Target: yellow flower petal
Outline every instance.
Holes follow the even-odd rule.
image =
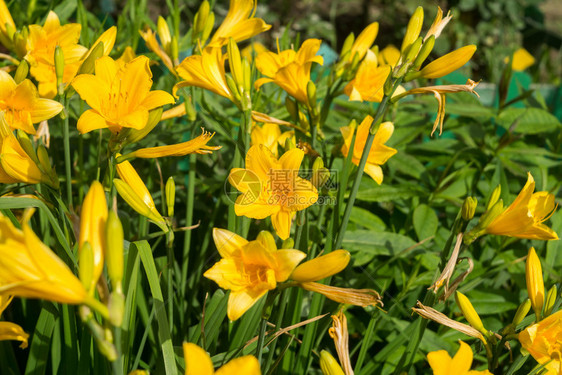
[[[271,215],[272,224],[274,229],[280,238],[284,240],[290,237],[290,230],[293,217],[297,213],[288,211],[282,209],[275,214]]]
[[[102,117],[99,113],[91,109],[84,112],[80,117],[77,122],[77,128],[80,133],[83,134],[87,133],[93,130],[107,128],[108,125],[104,117]]]
[[[227,311],[227,315],[230,321],[234,321],[238,319],[258,301],[262,297],[267,293],[268,289],[246,289],[239,291],[231,291],[228,302]]]
[[[282,282],[286,281],[293,272],[299,263],[306,257],[305,253],[298,250],[290,249],[280,249],[275,254],[277,262],[276,277],[277,282]]]
[[[477,49],[475,45],[469,45],[460,48],[437,59],[428,64],[419,72],[421,77],[428,78],[440,78],[458,69],[466,64],[471,58]]]
[[[242,247],[246,245],[248,241],[235,233],[229,231],[225,229],[213,228],[213,238],[218,251],[222,258],[229,258],[235,255],[240,255]]]
[[[293,281],[302,282],[317,281],[340,272],[347,267],[351,257],[348,251],[340,249],[313,259],[306,262],[298,266],[294,271],[290,277]]]
[[[192,343],[183,342],[183,352],[185,360],[185,375],[210,375],[214,374],[214,369],[213,364],[210,357],[203,349],[196,345]]]
[[[216,375],[231,375],[235,374],[254,375],[261,375],[261,371],[259,363],[256,357],[249,355],[233,359],[216,371]]]
[[[21,341],[20,348],[25,349],[28,345],[28,339],[29,335],[23,330],[21,326],[10,322],[0,322],[0,340],[14,340]]]

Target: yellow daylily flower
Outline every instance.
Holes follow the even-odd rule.
[[[41,168],[38,163],[40,163],[36,155],[30,156],[24,149],[10,128],[4,117],[4,113],[0,112],[0,183],[14,183],[21,182],[31,184],[44,183],[56,189],[59,187],[59,181],[54,171],[48,166],[49,170],[47,171]],[[31,149],[30,152],[35,152]]]
[[[394,125],[390,122],[383,122],[380,126],[376,134],[365,166],[364,171],[379,184],[383,182],[383,174],[381,166],[391,157],[396,154],[397,150],[388,146],[384,145],[391,136],[394,130]],[[363,152],[373,119],[371,116],[367,116],[358,127],[354,147],[352,159],[353,164],[358,165]],[[354,122],[352,125],[340,128],[344,140],[344,144],[341,150],[344,157],[347,157],[355,129]]]
[[[255,124],[252,128],[251,137],[251,145],[263,144],[265,146],[278,158],[278,140],[281,135],[281,131],[278,124],[272,123],[264,123],[261,127]]]
[[[5,118],[11,129],[20,129],[29,134],[35,134],[35,129],[33,124],[49,119],[60,113],[63,108],[62,104],[53,100],[40,98],[36,88],[30,80],[26,79],[17,85],[15,81],[7,72],[0,70],[0,110],[4,112]]]
[[[427,354],[428,361],[433,371],[433,375],[474,375],[478,374],[489,375],[493,375],[487,370],[480,371],[474,370],[470,370],[473,360],[473,353],[471,347],[467,344],[459,340],[460,346],[459,350],[452,359],[445,350],[434,351]]]
[[[172,92],[175,96],[178,89],[187,86],[196,86],[210,91],[227,98],[234,102],[235,100],[226,80],[225,65],[226,55],[223,55],[220,47],[208,47],[202,50],[201,55],[192,55],[184,59],[176,69],[179,76],[184,80],[175,85]]]
[[[393,45],[388,45],[388,46],[381,50],[378,55],[377,57],[380,64],[381,65],[386,65],[395,66],[398,62],[400,58],[401,54],[400,50]]]
[[[352,61],[355,59],[360,62],[365,56],[365,55],[374,42],[378,33],[379,27],[378,22],[373,22],[364,29],[355,40],[351,47],[348,61]]]
[[[545,294],[542,270],[540,260],[536,253],[535,249],[531,247],[528,253],[526,264],[526,284],[530,302],[531,300],[531,305],[536,314],[537,320],[539,320],[542,312],[545,299]]]
[[[460,48],[443,56],[442,56],[428,64],[418,72],[418,76],[431,79],[435,78],[439,78],[455,71],[466,64],[471,59],[477,48],[475,45],[469,45]]]
[[[562,309],[539,322],[528,327],[518,334],[518,338],[523,348],[528,351],[539,364],[543,365],[547,372],[543,375],[557,375],[562,374]]]
[[[306,257],[306,253],[293,249],[277,249],[273,236],[268,232],[262,231],[254,241],[249,241],[236,234],[224,229],[214,228],[213,233],[214,242],[222,259],[203,275],[216,282],[221,288],[230,290],[227,311],[227,315],[231,321],[237,320],[263,296],[270,290],[276,289],[277,284],[287,280],[299,262]]]
[[[27,222],[31,212],[27,211],[22,226],[22,230],[15,228],[9,219],[0,214],[0,231],[2,235],[0,239],[0,294],[7,294],[27,298],[39,298],[67,304],[78,304],[87,302],[87,294],[79,279],[75,276],[64,262],[60,259],[43,243],[39,239],[29,226]]]
[[[131,61],[137,57],[135,51],[129,46],[127,46],[119,58],[114,61],[118,64],[119,68],[122,68],[123,66]]]
[[[174,67],[178,62],[174,62],[174,58],[172,53],[171,46],[172,41],[166,21],[159,15],[158,22],[158,35],[162,43],[162,47],[156,38],[156,34],[152,30],[148,28],[143,31],[139,31],[140,35],[144,39],[146,46],[158,56],[169,70],[171,72],[176,76],[176,72]],[[166,27],[162,27],[165,23]]]
[[[323,375],[345,375],[341,367],[335,358],[326,350],[322,350],[320,353],[320,367]]]
[[[29,335],[19,325],[10,322],[0,321],[0,340],[16,340],[21,341],[20,348],[25,349],[28,345],[28,341]],[[12,296],[0,294],[0,317],[13,298]],[[0,9],[1,12],[1,6]]]
[[[550,228],[542,223],[546,220],[554,213],[556,206],[553,195],[545,191],[533,193],[535,187],[535,183],[532,175],[528,172],[528,178],[524,187],[511,205],[500,213],[485,229],[485,233],[499,235],[530,239],[549,240],[558,239],[558,235]]]
[[[349,100],[354,101],[359,101],[380,102],[383,97],[383,87],[392,68],[388,65],[379,66],[377,60],[375,53],[368,49],[364,59],[359,66],[355,78],[346,85],[344,89],[344,93],[349,96]]]
[[[215,134],[205,131],[202,127],[202,134],[195,138],[179,144],[154,147],[139,149],[124,156],[124,158],[154,158],[170,156],[182,156],[195,153],[200,154],[210,154],[223,146],[208,146],[207,144]]]
[[[347,267],[351,257],[350,253],[346,250],[340,249],[305,262],[296,267],[290,278],[295,281],[300,282],[306,282],[317,281],[336,274],[340,272]]]
[[[86,101],[91,108],[83,113],[78,120],[77,128],[83,134],[96,129],[108,128],[113,133],[118,133],[124,128],[141,129],[147,124],[150,110],[174,102],[173,96],[161,90],[150,91],[152,84],[152,74],[149,67],[149,59],[144,56],[140,56],[121,67],[110,57],[104,56],[95,61],[95,75],[89,74],[83,74],[78,76],[72,81],[72,85],[82,99]]]
[[[11,50],[13,46],[12,36],[8,30],[9,27],[12,31],[12,33],[16,30],[16,26],[10,13],[6,5],[4,0],[0,0],[0,42],[7,48]]]
[[[277,53],[267,51],[259,54],[256,59],[256,66],[260,72],[269,78],[260,78],[255,83],[256,90],[265,83],[274,82],[290,95],[302,103],[308,104],[307,87],[310,77],[310,70],[313,62],[323,65],[323,57],[316,55],[321,45],[321,40],[317,39],[309,39],[304,41],[298,52],[291,50],[278,51]]]
[[[297,148],[289,150],[278,159],[274,156],[268,148],[260,144],[251,147],[246,156],[246,169],[238,168],[232,169],[229,175],[229,182],[243,194],[238,197],[235,204],[235,211],[237,216],[245,216],[256,219],[262,219],[271,216],[273,227],[280,238],[285,239],[289,238],[292,219],[296,213],[314,204],[318,198],[317,190],[310,181],[298,177],[299,168],[304,156],[304,152]]]
[[[257,0],[230,0],[230,5],[229,10],[223,22],[215,32],[209,43],[209,46],[217,47],[221,47],[227,44],[231,37],[234,41],[239,42],[250,38],[260,33],[270,29],[271,25],[266,24],[264,20],[254,17],[257,4]]]
[[[146,186],[131,164],[127,160],[116,165],[116,169],[120,179],[113,180],[118,193],[136,212],[146,217],[158,226],[165,232],[170,231],[167,222],[158,211],[155,205],[151,195]],[[121,156],[117,153],[117,157]]]
[[[522,71],[526,69],[534,64],[536,60],[527,50],[523,48],[518,48],[514,53],[512,57],[512,70],[517,71]],[[509,62],[509,57],[506,57],[504,60],[505,64]]]
[[[195,344],[184,342],[183,345],[183,351],[186,365],[185,368],[185,375],[231,375],[235,374],[246,375],[261,375],[261,370],[257,358],[251,355],[243,356],[229,361],[215,372],[210,356],[200,347]]]
[[[246,58],[249,62],[252,62],[255,56],[259,55],[260,53],[268,51],[268,50],[262,43],[258,42],[252,42],[251,44],[243,48],[240,52],[240,54],[242,58]]]
[[[80,220],[79,249],[81,249],[87,241],[91,247],[93,255],[93,263],[92,278],[89,287],[86,288],[92,296],[95,291],[95,287],[103,270],[104,264],[104,258],[106,251],[106,223],[108,215],[108,209],[104,189],[100,182],[94,181],[84,199],[82,204]]]

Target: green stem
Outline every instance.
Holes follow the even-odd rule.
[[[173,241],[173,235],[172,240],[166,241],[168,263],[167,272],[167,281],[168,313],[168,317],[170,334],[173,336],[173,332],[174,308],[174,302],[173,295],[174,297],[173,282],[173,272],[175,260],[174,258]],[[171,230],[169,233],[174,234]],[[191,231],[187,231],[186,234]]]
[[[372,126],[366,141],[352,188],[344,213],[343,219],[339,229],[335,244],[334,249],[340,248],[343,241],[343,239],[349,220],[350,216],[359,187],[364,170],[376,132],[372,131],[377,128],[382,121],[384,115],[388,107],[390,96],[385,95],[382,100],[376,112]],[[399,79],[394,86],[396,88],[400,81]]]
[[[73,206],[72,199],[72,192],[71,169],[71,163],[69,133],[69,116],[66,112],[63,121],[63,135],[64,149],[65,165],[66,185],[67,203],[71,211]],[[62,105],[65,105],[64,99]]]
[[[264,342],[267,323],[267,319],[264,317],[262,317],[260,323],[258,340],[257,345],[257,349],[256,356],[259,362],[261,363],[262,359],[263,348]]]

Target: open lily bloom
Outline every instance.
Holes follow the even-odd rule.
[[[235,210],[237,216],[245,216],[256,219],[262,219],[271,216],[273,227],[280,238],[287,239],[290,234],[291,222],[297,211],[301,211],[315,203],[318,198],[317,190],[311,182],[298,176],[300,165],[304,157],[304,152],[297,148],[288,151],[284,154],[278,160],[266,146],[260,144],[251,147],[246,156],[246,169],[238,168],[232,169],[229,175],[229,182],[243,194],[236,199]]]
[[[313,61],[323,65],[323,57],[316,55],[321,45],[321,40],[317,39],[309,39],[304,41],[300,49],[296,52],[290,49],[276,53],[268,51],[260,53],[256,59],[256,66],[260,72],[269,78],[260,78],[255,83],[256,90],[265,83],[274,82],[295,99],[302,103],[308,103],[307,86],[310,79],[310,72]]]
[[[521,238],[545,240],[551,240],[558,239],[558,235],[553,230],[543,223],[546,220],[554,213],[556,206],[553,195],[545,191],[538,192],[534,193],[535,183],[532,175],[528,172],[528,179],[524,187],[511,205],[502,212],[486,227],[485,232],[489,234],[501,235]]]
[[[383,180],[383,174],[381,166],[391,157],[397,152],[396,149],[389,147],[384,144],[391,136],[394,130],[394,125],[390,122],[385,122],[380,125],[372,144],[364,171],[380,185]],[[352,164],[359,165],[360,161],[373,120],[372,116],[367,116],[358,127],[354,147],[352,159]],[[355,129],[354,125],[339,128],[345,141],[342,147],[342,154],[347,157]]]
[[[528,327],[518,334],[518,338],[524,349],[528,351],[539,364],[543,365],[547,371],[544,375],[558,375],[562,373],[562,358],[560,355],[562,352],[562,309],[539,322]]]
[[[51,118],[58,114],[63,108],[62,104],[53,100],[40,98],[36,88],[30,80],[26,79],[17,85],[14,80],[6,71],[0,71],[0,110],[4,112],[4,116],[11,129],[20,129],[29,134],[35,134],[34,124]]]
[[[202,50],[201,55],[192,55],[184,59],[176,69],[179,76],[184,80],[174,86],[173,91],[175,96],[178,89],[187,86],[194,86],[203,88],[234,101],[234,98],[226,81],[225,65],[226,55],[223,55],[220,47],[209,47]]]
[[[428,361],[433,371],[433,375],[475,375],[479,374],[486,375],[492,375],[488,370],[478,371],[474,370],[470,370],[473,360],[473,352],[469,345],[460,340],[460,347],[453,358],[450,357],[446,350],[435,351],[428,353]]]
[[[149,118],[149,111],[158,107],[175,102],[173,96],[161,90],[150,91],[152,84],[152,74],[149,67],[149,59],[144,56],[140,56],[121,67],[110,57],[104,56],[95,61],[95,75],[89,74],[83,74],[78,76],[73,80],[72,85],[82,98],[91,108],[83,113],[78,120],[77,127],[82,134],[97,129],[108,128],[113,133],[118,133],[124,128],[142,129],[147,123]]]
[[[359,66],[355,78],[346,85],[344,89],[345,94],[349,96],[349,100],[354,101],[359,101],[380,102],[383,97],[383,87],[392,68],[388,65],[379,66],[375,53],[369,50],[368,49],[364,59]]]
[[[28,345],[28,339],[29,335],[18,325],[10,322],[0,321],[0,340],[17,340],[21,342],[20,348],[26,348]],[[12,296],[4,295],[0,295],[0,316],[9,304],[13,298]]]
[[[235,374],[246,375],[260,375],[261,371],[259,363],[256,357],[249,355],[233,359],[215,371],[210,356],[200,347],[195,344],[184,342],[183,345],[183,351],[186,364],[185,369],[185,375],[231,375]]]
[[[254,17],[258,0],[231,0],[229,10],[224,20],[214,34],[208,46],[221,47],[227,44],[230,38],[237,42],[248,39],[260,33],[270,29],[271,25],[266,24],[264,20]]]
[[[9,219],[0,215],[0,232],[2,236],[0,240],[0,293],[27,298],[39,298],[62,303],[77,304],[87,302],[87,293],[79,279],[73,274],[66,264],[51,251],[34,233],[27,222],[33,211],[26,211],[22,225],[22,230],[15,228]]]
[[[300,261],[305,258],[306,254],[298,250],[290,249],[277,249],[273,236],[268,232],[262,231],[254,241],[249,241],[236,234],[224,229],[214,228],[213,233],[214,242],[222,259],[203,275],[216,282],[220,287],[231,291],[229,297],[227,311],[228,318],[233,321],[239,318],[270,290],[276,289],[278,283],[286,281]]]
[[[30,63],[30,73],[38,82],[39,93],[42,97],[53,98],[57,92],[54,53],[57,46],[61,48],[64,58],[64,65],[63,82],[66,86],[76,75],[82,63],[99,42],[104,42],[103,54],[107,56],[113,47],[116,35],[116,28],[112,27],[102,34],[99,39],[95,42],[90,50],[78,43],[80,37],[81,25],[77,23],[62,25],[56,13],[50,11],[44,25],[29,25],[29,36],[27,41],[25,59]]]

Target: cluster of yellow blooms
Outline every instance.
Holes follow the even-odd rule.
[[[270,218],[272,229],[282,241],[290,238],[295,215],[318,202],[321,187],[317,176],[309,180],[299,176],[300,166],[314,156],[313,142],[322,135],[319,120],[322,116],[311,75],[312,67],[325,63],[318,53],[322,40],[306,39],[298,50],[261,51],[254,56],[238,49],[237,43],[268,30],[271,26],[255,16],[256,0],[231,0],[227,16],[211,37],[215,16],[204,0],[194,21],[192,38],[199,42],[194,54],[179,62],[178,35],[172,35],[165,20],[159,17],[157,34],[146,28],[140,35],[178,80],[171,93],[154,89],[148,56],[136,56],[129,47],[118,60],[110,57],[117,33],[116,26],[107,30],[88,48],[79,44],[81,24],[61,25],[58,16],[51,11],[43,25],[30,25],[18,31],[3,0],[0,0],[0,42],[18,57],[15,77],[0,69],[0,183],[44,184],[60,196],[60,184],[44,143],[29,139],[36,134],[35,123],[44,128],[46,121],[56,116],[67,117],[65,106],[75,92],[89,107],[77,119],[77,130],[82,134],[101,129],[109,129],[108,155],[116,173],[103,183],[93,181],[82,203],[77,241],[78,275],[35,235],[29,224],[32,210],[24,211],[20,229],[7,217],[0,215],[0,314],[14,297],[49,299],[61,303],[82,305],[81,317],[92,325],[92,309],[118,327],[123,315],[117,306],[124,296],[120,284],[123,274],[123,231],[114,209],[108,209],[106,191],[114,188],[127,204],[170,236],[174,236],[171,220],[159,212],[148,188],[129,160],[212,153],[222,147],[206,145],[215,134],[203,130],[201,135],[184,143],[138,149],[121,155],[122,149],[143,139],[162,119],[185,115],[184,105],[163,112],[162,107],[175,103],[182,88],[196,86],[228,99],[249,117],[245,132],[245,165],[231,169],[227,181],[241,193],[234,204],[234,214],[254,219]],[[230,292],[227,311],[229,320],[237,320],[268,292],[295,286],[319,293],[339,303],[363,306],[382,304],[380,297],[374,290],[339,288],[316,282],[344,270],[350,261],[350,253],[340,248],[300,264],[308,256],[288,240],[280,250],[272,233],[262,230],[252,242],[227,229],[213,228],[213,238],[221,259],[203,274]],[[401,49],[391,46],[380,51],[373,45],[378,32],[378,23],[371,24],[355,39],[352,34],[346,41],[332,76],[352,101],[393,102],[407,95],[430,93],[436,96],[440,109],[432,130],[442,129],[445,110],[445,94],[463,91],[475,93],[476,82],[469,80],[466,85],[427,86],[406,91],[400,84],[419,78],[438,79],[467,64],[477,48],[472,45],[461,47],[422,67],[451,16],[444,17],[441,8],[426,35],[420,37],[424,9],[418,8],[409,22]],[[555,209],[553,194],[534,191],[534,180],[529,173],[527,184],[512,204],[505,209],[496,191],[478,225],[465,235],[466,244],[485,234],[544,240],[559,238],[544,222]],[[545,296],[540,263],[533,248],[527,259],[527,288],[537,321],[517,334],[522,346],[552,374],[561,374],[561,311],[552,314],[552,300]],[[383,166],[398,150],[386,145],[394,131],[394,124],[367,115],[358,127],[355,122],[340,128],[343,140],[340,154],[362,169],[378,184],[383,183]],[[286,104],[292,123],[252,111],[252,92],[269,83],[274,83],[287,94]],[[487,371],[470,371],[473,353],[469,346],[461,341],[458,353],[452,359],[445,351],[431,352],[427,358],[435,374],[491,374]],[[483,326],[467,298],[457,292],[457,299],[470,326],[459,326],[423,307],[415,311],[481,339],[486,345],[493,337]],[[211,374],[215,372],[209,356],[195,344],[183,343],[187,374]],[[347,352],[347,325],[343,314],[334,317],[334,328],[329,332],[338,346],[338,354],[346,373],[352,371]],[[216,374],[260,374],[258,359],[247,355],[225,364]],[[25,348],[29,336],[14,323],[0,322],[0,339],[20,340]],[[105,265],[113,288],[109,300],[98,301],[96,292]],[[340,366],[328,353],[322,355],[325,374]],[[311,138],[311,145],[299,143],[295,129]],[[252,60],[262,77],[253,81]],[[110,348],[103,354],[115,358]],[[282,133],[280,125],[292,128]],[[95,337],[102,347],[104,338]],[[37,85],[27,78],[29,73]]]

